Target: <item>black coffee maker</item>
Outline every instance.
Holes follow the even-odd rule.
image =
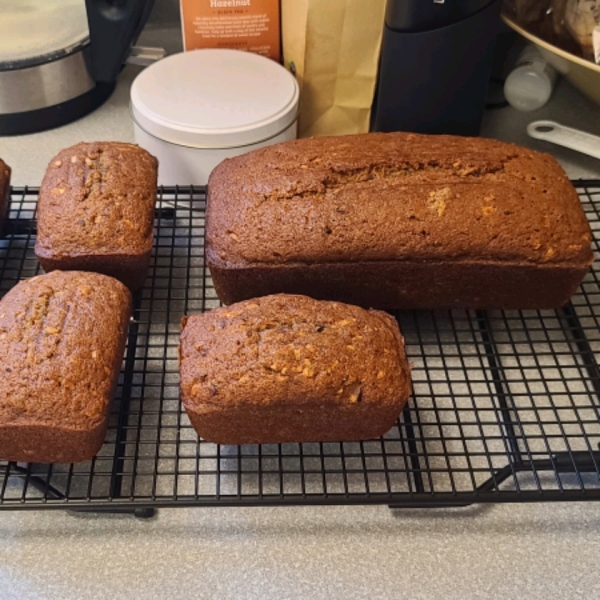
[[[500,0],[388,0],[378,84],[372,119],[372,130],[377,131],[407,131],[425,133],[441,133],[478,136],[490,73],[495,42],[500,22]]]

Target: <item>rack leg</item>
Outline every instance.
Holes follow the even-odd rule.
[[[423,503],[413,503],[391,504],[387,507],[392,510],[407,509],[433,509],[440,508],[438,509],[451,508],[466,508],[474,505],[476,503],[466,502],[454,503],[442,502],[438,503],[432,502],[427,502],[427,504]]]
[[[159,510],[152,508],[89,508],[91,509],[83,508],[78,508],[76,509],[69,509],[69,513],[82,513],[107,514],[129,514],[139,519],[147,520],[156,516]]]

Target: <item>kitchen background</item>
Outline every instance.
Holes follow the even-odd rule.
[[[40,183],[48,159],[62,148],[85,139],[109,139],[116,136],[125,141],[134,141],[130,114],[128,109],[130,84],[141,71],[140,67],[129,65],[121,73],[117,89],[107,103],[81,121],[36,135],[36,145],[46,151],[32,156],[30,149],[31,138],[27,136],[5,137],[1,139],[5,156],[18,166],[13,172],[13,185],[36,185]],[[593,134],[600,134],[600,121],[597,117],[598,106],[583,95],[562,77],[557,84],[550,102],[533,113],[519,112],[510,107],[486,111],[483,118],[482,135],[523,144],[542,151],[552,151],[573,178],[589,178],[600,175],[599,163],[595,159],[540,141],[533,140],[526,134],[526,127],[533,120],[552,118],[569,126],[581,129]],[[183,48],[179,4],[178,0],[156,0],[150,19],[138,41],[138,45],[164,47],[168,55],[178,52]],[[503,24],[496,51],[493,74],[498,79],[503,79],[509,73],[525,43],[523,39]],[[107,129],[105,121],[110,116],[111,128]],[[496,84],[491,88],[498,93],[501,88]],[[445,97],[442,89],[440,97]]]

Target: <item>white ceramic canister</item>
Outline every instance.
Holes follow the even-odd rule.
[[[172,55],[150,66],[138,75],[131,88],[131,110],[133,118],[136,142],[159,159],[159,185],[205,185],[211,172],[223,159],[243,154],[251,150],[296,138],[299,95],[299,87],[295,79],[284,67],[265,57],[247,52],[225,49],[203,49]]]

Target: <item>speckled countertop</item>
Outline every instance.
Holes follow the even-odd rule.
[[[593,503],[480,506],[458,509],[392,511],[385,507],[229,508],[162,509],[154,520],[142,521],[126,516],[76,516],[62,512],[0,512],[0,599],[191,598],[357,598],[464,599],[468,598],[587,599],[600,597],[600,505]],[[61,148],[83,140],[115,139],[134,140],[128,108],[128,90],[138,68],[126,67],[114,96],[96,113],[66,127],[36,135],[0,139],[0,154],[14,169],[14,185],[39,185],[48,160]],[[531,119],[550,118],[600,135],[600,110],[562,81],[548,107],[528,116],[506,107],[485,116],[484,134],[555,153],[572,178],[600,177],[600,161],[528,139],[523,130]]]

